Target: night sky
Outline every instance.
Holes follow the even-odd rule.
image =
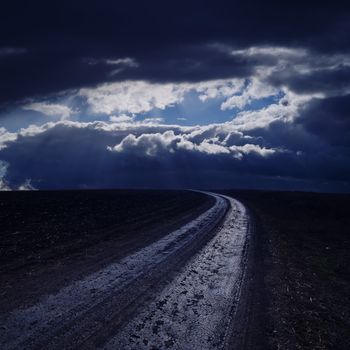
[[[344,1],[286,1],[105,1],[66,1],[12,1],[2,5],[0,16],[0,189],[130,188],[250,188],[350,192],[350,12]]]

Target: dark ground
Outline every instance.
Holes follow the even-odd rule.
[[[254,304],[252,308],[253,319],[251,332],[255,342],[253,349],[268,347],[272,349],[350,349],[350,195],[300,193],[294,192],[226,191],[231,195],[245,203],[254,214],[257,229],[255,243],[257,249],[254,289],[263,289],[252,294]]]
[[[51,293],[73,280],[98,269],[150,243],[195,217],[211,206],[213,199],[201,193],[185,191],[125,190],[103,190],[95,191],[0,192],[0,225],[1,229],[0,260],[0,312],[8,311],[16,307],[33,303],[43,294]]]
[[[250,320],[246,348],[251,349],[350,349],[350,195],[300,193],[296,192],[232,191],[224,192],[246,203],[255,218],[255,247],[251,272],[252,282],[248,295],[252,302],[248,317]],[[1,229],[0,274],[0,313],[22,305],[35,302],[41,294],[53,292],[63,285],[94,271],[151,242],[196,216],[211,205],[210,198],[199,193],[180,191],[67,191],[63,192],[22,192],[0,193],[0,225]]]

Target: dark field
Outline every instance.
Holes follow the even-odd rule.
[[[224,192],[242,201],[250,210],[255,221],[254,252],[248,265],[252,266],[248,276],[252,277],[242,305],[248,304],[245,349],[344,349],[350,349],[350,195],[321,194],[289,192],[237,191]],[[41,295],[54,292],[70,282],[100,269],[142,247],[147,245],[194,218],[213,204],[213,198],[200,193],[185,191],[109,191],[21,192],[0,193],[1,250],[0,255],[0,312],[7,312],[22,305],[30,305],[36,302]]]
[[[128,254],[132,251],[146,245],[198,215],[212,205],[212,198],[197,192],[181,191],[122,190],[93,191],[0,192],[0,218],[1,236],[0,259],[1,310],[10,309],[19,303],[25,303],[27,298],[31,300],[43,293],[52,291],[73,279],[97,269],[102,265]]]
[[[258,292],[263,308],[257,306],[257,312],[261,313],[260,323],[264,329],[270,349],[350,349],[350,195],[246,191],[232,191],[228,192],[245,203],[255,215],[257,227],[257,247],[262,254],[258,254],[256,259],[257,269],[264,277],[260,282],[263,292]]]

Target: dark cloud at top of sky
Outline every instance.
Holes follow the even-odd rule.
[[[229,59],[227,53],[206,45],[215,43],[225,44],[235,48],[242,48],[261,45],[299,47],[322,53],[328,52],[337,53],[350,51],[348,36],[350,30],[349,12],[343,2],[331,1],[314,2],[246,1],[211,1],[178,1],[174,2],[154,1],[147,2],[141,1],[118,2],[114,1],[41,1],[12,1],[3,5],[0,17],[0,49],[6,50],[10,54],[0,56],[0,103],[12,102],[27,97],[52,93],[67,89],[92,85],[107,81],[130,79],[145,79],[161,81],[198,81],[223,77],[248,75],[253,63],[237,57]],[[126,69],[115,75],[110,75],[111,69],[107,64],[87,64],[87,59],[109,59],[131,57],[141,64],[137,69]]]

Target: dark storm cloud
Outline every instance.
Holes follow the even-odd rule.
[[[0,103],[14,101],[27,97],[52,93],[62,90],[91,85],[111,80],[134,79],[147,79],[159,81],[194,81],[224,77],[249,75],[253,64],[238,57],[228,57],[228,53],[208,47],[209,43],[219,43],[241,48],[260,45],[302,47],[318,52],[333,53],[349,51],[348,34],[350,30],[348,11],[343,2],[297,2],[257,1],[235,2],[231,1],[197,2],[131,1],[127,2],[105,1],[62,1],[56,2],[38,1],[24,2],[12,1],[3,5],[0,17],[0,51],[10,47],[14,51],[23,50],[20,55],[0,56]],[[120,74],[110,75],[111,67],[105,64],[89,65],[85,60],[91,58],[96,60],[117,59],[131,56],[141,65],[136,69],[125,69]]]
[[[350,91],[350,66],[342,66],[340,65],[332,69],[322,69],[309,72],[303,74],[292,68],[283,72],[279,72],[270,76],[268,80],[271,84],[278,86],[287,86],[291,90],[300,93],[315,93],[320,92],[329,95],[333,95],[341,94],[345,91]]]
[[[298,122],[303,124],[307,131],[324,139],[327,144],[341,146],[347,149],[349,156],[350,154],[350,95],[346,95],[344,96],[340,96],[324,99],[316,99],[309,103],[305,110],[303,112]]]

